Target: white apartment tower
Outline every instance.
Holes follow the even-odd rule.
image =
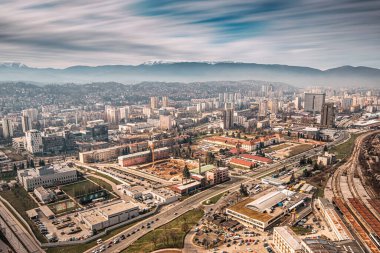
[[[22,129],[24,133],[25,133],[30,130],[32,129],[32,122],[30,117],[28,116],[23,116],[21,117],[22,125]]]
[[[38,119],[38,110],[34,108],[29,108],[31,109],[26,109],[22,111],[22,116],[26,116],[29,117],[30,121],[32,122],[36,122]]]
[[[12,137],[13,137],[13,125],[12,120],[8,118],[4,118],[2,122],[3,133],[3,137],[6,139]]]
[[[29,152],[33,154],[42,153],[43,151],[43,145],[41,132],[37,130],[30,130],[25,133],[26,149]]]
[[[164,107],[168,107],[169,105],[169,101],[167,96],[163,96],[162,99],[162,106]]]
[[[151,97],[150,100],[150,105],[151,109],[157,109],[158,107],[158,97]]]

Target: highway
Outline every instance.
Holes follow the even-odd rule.
[[[40,253],[44,251],[40,246],[38,242],[36,242],[33,238],[13,215],[8,209],[2,201],[0,201],[0,225],[3,232],[6,237],[11,244],[14,249],[19,253]]]

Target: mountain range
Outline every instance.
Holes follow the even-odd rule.
[[[62,69],[48,68],[33,68],[20,63],[6,63],[0,64],[0,81],[4,82],[11,81],[26,81],[44,84],[55,83],[79,83],[102,82],[118,82],[126,84],[132,84],[145,81],[176,82],[234,81],[245,80],[262,80],[272,82],[283,82],[300,87],[312,86],[345,87],[359,86],[378,87],[380,83],[380,69],[372,68],[361,66],[357,67],[349,66],[345,66],[324,70],[306,67],[296,66],[232,62],[149,62],[138,65],[106,65],[93,67],[91,66],[74,66]]]

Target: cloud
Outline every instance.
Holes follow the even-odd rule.
[[[13,61],[22,62],[32,66],[51,67],[65,67],[74,65],[137,64],[150,60],[197,61],[236,61],[310,66],[322,69],[347,64],[380,67],[380,61],[375,53],[380,51],[380,1],[340,1],[336,3],[326,0],[319,1],[305,0],[284,1],[280,0],[214,0],[204,1],[162,0],[158,1],[144,0],[79,0],[75,1],[49,0],[30,1],[13,0],[1,2],[2,14],[0,18],[0,61]]]

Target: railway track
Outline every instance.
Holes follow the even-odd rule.
[[[369,136],[380,131],[376,131],[363,134],[357,138],[352,154],[345,164],[339,167],[335,172],[332,179],[332,185],[334,197],[334,201],[336,205],[342,212],[346,220],[352,227],[363,243],[370,252],[380,253],[380,249],[376,245],[370,238],[369,234],[378,232],[379,230],[377,226],[379,221],[377,219],[379,215],[376,210],[368,206],[370,203],[359,192],[356,186],[358,182],[354,180],[355,173],[360,173],[360,167],[358,161],[361,148],[361,143]],[[342,183],[343,179],[347,179],[347,183],[349,192],[342,192]],[[365,189],[364,185],[362,189]],[[375,223],[373,221],[375,217]]]

